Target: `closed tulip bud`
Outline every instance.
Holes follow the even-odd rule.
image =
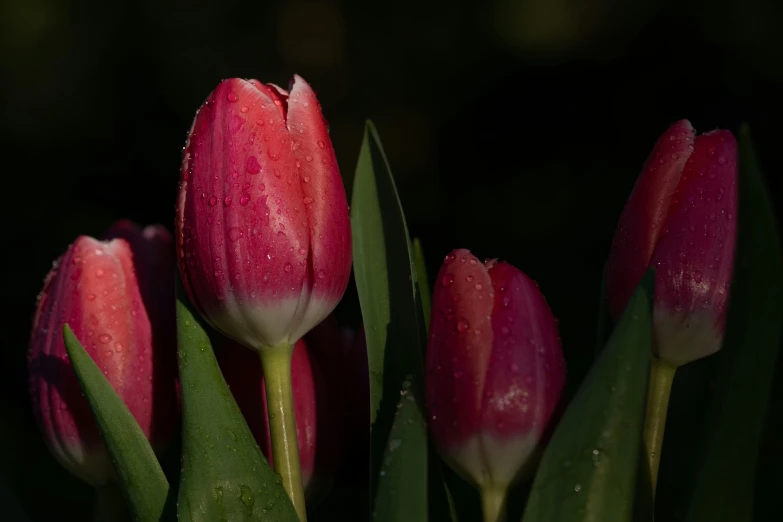
[[[220,332],[253,349],[294,343],[333,311],[346,289],[351,267],[351,241],[347,201],[326,124],[314,92],[302,78],[295,75],[290,91],[254,80],[228,79],[219,84],[198,112],[188,137],[182,167],[177,212],[178,261],[183,284],[194,306]]]
[[[314,357],[307,337],[298,341],[294,346],[291,363],[291,375],[293,386],[293,402],[302,480],[309,505],[321,499],[331,486],[339,467],[343,419],[336,415],[339,405]],[[274,467],[265,384],[262,370],[257,355],[226,338],[217,354],[220,368],[243,415],[256,440],[270,464]],[[339,350],[339,346],[330,348]]]
[[[468,250],[456,250],[445,259],[435,285],[425,384],[432,437],[441,455],[454,469],[481,489],[486,520],[495,520],[500,515],[508,485],[528,467],[554,412],[564,384],[565,366],[555,320],[536,283],[510,264],[493,260],[482,264]]]
[[[102,486],[113,478],[112,465],[87,402],[82,393],[66,353],[62,332],[63,325],[67,323],[134,417],[156,452],[160,453],[169,443],[176,427],[175,365],[173,280],[175,270],[171,237],[163,227],[148,227],[142,231],[128,223],[120,223],[109,235],[127,237],[102,241],[85,236],[79,237],[55,264],[46,279],[37,305],[29,351],[29,379],[34,411],[48,447],[60,463],[71,472],[94,486]]]
[[[609,311],[617,319],[621,315],[641,277],[651,265],[656,271],[654,318],[655,351],[658,357],[676,366],[707,356],[717,351],[722,343],[730,285],[732,277],[737,226],[737,144],[730,131],[719,130],[696,136],[690,123],[683,119],[671,126],[658,140],[639,177],[620,218],[607,264],[606,283]]]

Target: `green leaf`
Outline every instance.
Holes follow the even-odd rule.
[[[423,249],[419,238],[414,238],[413,243],[413,251],[416,271],[418,278],[420,299],[426,330],[429,331],[431,311],[431,290],[428,279],[427,270]]]
[[[583,382],[556,429],[539,466],[524,515],[523,522],[574,522],[583,521],[624,522],[632,520],[636,482],[645,412],[652,332],[651,303],[654,281],[652,269],[643,279],[603,351]]]
[[[711,396],[704,425],[703,455],[691,501],[687,520],[694,522],[709,521],[745,522],[753,519],[756,471],[759,459],[759,450],[780,347],[783,324],[783,256],[772,203],[759,168],[747,128],[742,128],[739,139],[740,157],[738,227],[737,250],[724,345],[714,357],[716,365]]]
[[[372,497],[383,503],[385,493],[377,487],[383,457],[395,417],[400,390],[404,380],[413,380],[409,392],[414,400],[406,407],[418,409],[416,415],[423,419],[424,406],[422,386],[423,368],[422,354],[426,343],[426,334],[411,244],[403,212],[390,169],[374,126],[368,120],[357,166],[351,206],[354,270],[366,335],[370,376],[370,400],[372,429],[371,442],[371,476],[373,480]],[[397,426],[394,434],[406,448],[405,459],[413,455],[427,455],[426,429],[422,421]],[[412,462],[400,462],[399,466],[416,466],[418,474],[427,477],[427,458]],[[410,499],[399,496],[412,490],[406,489],[398,494],[395,501],[401,504],[419,502],[420,496]],[[426,503],[410,508],[428,510]]]
[[[367,341],[370,375],[371,421],[374,425],[385,393],[392,396],[392,411],[402,382],[407,374],[418,376],[422,374],[421,345],[417,315],[415,280],[416,273],[409,236],[402,209],[390,169],[374,126],[368,120],[356,170],[351,209],[354,269]]]
[[[428,456],[426,430],[421,411],[411,391],[412,385],[411,381],[405,380],[403,384],[395,418],[384,453],[383,462],[378,481],[378,491],[375,502],[373,520],[377,522],[426,522],[428,518],[427,480],[426,465]]]
[[[66,324],[63,329],[66,350],[80,386],[87,400],[112,460],[119,482],[135,520],[143,522],[158,522],[164,512],[169,490],[168,482],[146,437],[133,416],[76,337],[70,327]]]
[[[280,479],[271,469],[255,441],[220,371],[207,333],[182,296],[177,297],[177,319],[183,418],[183,465],[178,500],[178,521],[231,522],[249,520],[298,522],[298,517]]]

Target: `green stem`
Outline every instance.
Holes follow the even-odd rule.
[[[670,363],[653,357],[650,366],[650,376],[648,386],[648,400],[644,433],[645,450],[647,454],[650,473],[650,481],[654,498],[659,467],[661,451],[664,435],[667,412],[671,389],[677,367]]]
[[[483,515],[483,522],[505,522],[506,518],[506,511],[505,507],[506,501],[506,488],[489,483],[481,487],[481,499]]]
[[[94,503],[93,508],[93,522],[121,522],[130,521],[131,517],[127,507],[126,501],[120,488],[116,483],[112,482],[95,487]]]
[[[291,371],[291,357],[293,347],[288,344],[274,347],[263,347],[260,352],[265,384],[272,448],[272,458],[275,471],[280,475],[283,485],[291,500],[301,522],[306,522],[305,500],[301,475],[296,425],[294,413]]]

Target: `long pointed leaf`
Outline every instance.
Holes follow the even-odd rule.
[[[653,278],[650,270],[635,292],[626,310],[597,361],[586,377],[557,427],[540,464],[523,518],[524,522],[578,522],[582,521],[627,522],[632,520],[634,499],[647,389],[652,332],[651,306]]]
[[[142,522],[158,522],[164,511],[169,491],[168,482],[146,437],[133,416],[95,363],[76,337],[70,327],[66,324],[63,329],[66,350],[80,386],[88,402],[112,460],[118,479],[135,519]]]
[[[395,418],[397,401],[403,381],[409,376],[414,381],[409,392],[415,400],[406,407],[416,409],[415,415],[423,419],[422,383],[423,367],[422,356],[426,335],[411,244],[403,212],[390,169],[375,129],[371,122],[367,122],[356,170],[352,200],[352,215],[354,270],[366,334],[370,380],[372,436],[371,441],[371,476],[373,480],[372,494],[376,505],[383,506],[393,502],[408,506],[412,513],[426,512],[428,505],[420,506],[421,498],[409,499],[398,496],[390,497],[387,490],[379,489],[377,479],[381,470],[384,451],[390,441],[389,436]],[[422,477],[427,475],[427,459],[417,457],[427,455],[426,429],[422,421],[397,425],[394,437],[407,447],[406,452],[395,458],[402,467],[417,466]],[[400,462],[415,455],[416,463]]]
[[[759,449],[780,347],[783,324],[783,256],[772,203],[760,172],[747,128],[743,128],[740,137],[740,164],[737,254],[724,345],[715,357],[716,366],[712,397],[707,411],[703,457],[692,498],[687,520],[694,522],[708,520],[712,522],[747,522],[753,519],[756,471],[759,458]]]
[[[179,295],[177,305],[177,319],[183,416],[183,466],[178,498],[178,521],[230,522],[241,521],[298,522],[298,518],[278,476],[272,471],[255,441],[220,371],[206,331]]]

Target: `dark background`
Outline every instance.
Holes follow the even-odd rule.
[[[48,520],[89,509],[90,491],[59,468],[46,451],[34,423],[27,394],[25,355],[36,295],[52,262],[78,234],[100,235],[112,221],[126,216],[142,224],[160,222],[172,227],[181,150],[195,110],[223,77],[252,77],[286,86],[293,72],[303,75],[319,94],[347,187],[351,185],[365,118],[375,121],[394,172],[411,232],[423,240],[432,280],[442,257],[453,248],[466,247],[480,257],[505,258],[539,281],[560,324],[569,370],[569,390],[574,391],[592,359],[601,270],[623,202],[656,138],[676,119],[689,118],[699,132],[749,123],[776,205],[781,204],[781,95],[783,84],[783,2],[756,0],[637,0],[524,0],[371,2],[315,0],[280,2],[155,0],[100,2],[49,0],[4,0],[0,5],[0,102],[5,254],[5,317],[0,380],[0,472],[34,520]],[[672,410],[687,426],[694,413],[675,388]],[[350,289],[340,316],[356,323],[356,298]],[[759,505],[770,503],[774,492],[767,483]],[[676,494],[661,487],[662,502]],[[676,518],[675,507],[660,520]]]

